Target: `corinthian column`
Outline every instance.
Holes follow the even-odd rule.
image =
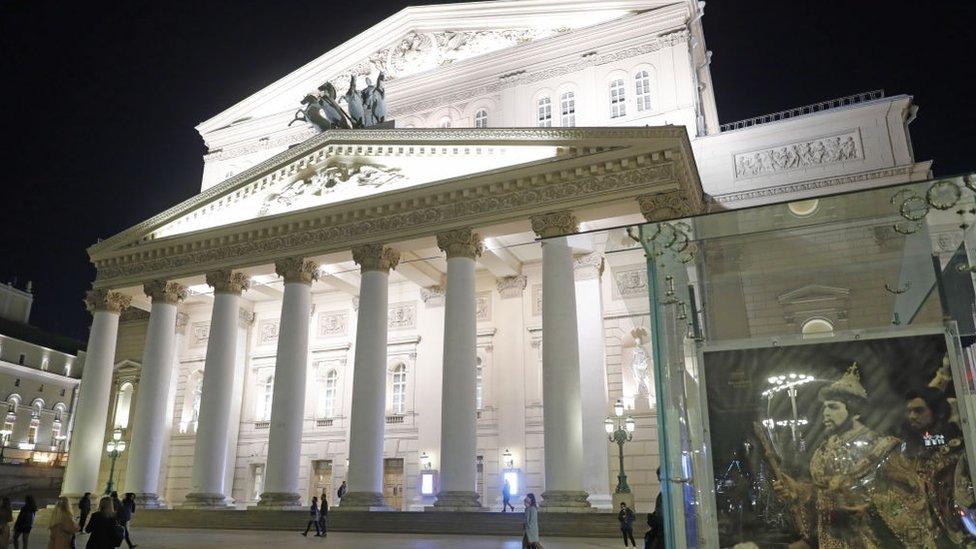
[[[103,447],[118,329],[119,317],[122,310],[130,304],[131,298],[117,292],[103,289],[89,290],[85,299],[86,307],[93,317],[76,410],[74,414],[71,452],[62,488],[62,495],[74,499],[80,498],[85,492],[99,493],[96,488],[100,462],[103,455]]]
[[[298,482],[298,475],[301,452],[301,438],[304,414],[307,371],[309,321],[311,314],[311,283],[318,278],[318,264],[302,258],[290,258],[276,261],[276,273],[284,279],[284,289],[276,360],[265,489],[258,504],[259,508],[276,509],[301,507]]]
[[[461,229],[437,235],[438,247],[447,254],[447,275],[442,386],[441,449],[441,490],[434,505],[434,510],[470,511],[481,509],[476,487],[476,462],[477,444],[476,421],[476,337],[475,258],[481,255],[483,247],[480,237],[469,229]]]
[[[582,457],[583,453],[578,331],[577,324],[573,258],[565,235],[577,232],[577,220],[571,212],[563,211],[532,217],[532,228],[543,241],[543,403],[545,474],[545,488],[542,505],[543,510],[568,512],[588,510],[589,505],[582,481]]]
[[[174,282],[157,280],[144,284],[144,292],[152,301],[132,430],[131,447],[128,457],[125,486],[128,491],[134,492],[144,507],[157,508],[165,505],[158,497],[157,490],[164,443],[167,401],[173,369],[173,359],[175,350],[177,305],[187,297],[187,288]]]
[[[184,506],[190,508],[227,507],[224,482],[235,370],[239,316],[240,296],[249,287],[249,278],[244,274],[225,269],[206,273],[206,283],[214,288],[214,301],[204,371],[199,421],[196,437],[191,484],[191,493],[187,495]]]
[[[353,389],[349,438],[348,492],[340,501],[340,508],[353,510],[388,509],[382,495],[383,467],[383,443],[385,423],[385,410],[388,310],[388,271],[399,263],[399,252],[377,243],[352,248],[353,259],[361,268],[361,280],[355,349]]]

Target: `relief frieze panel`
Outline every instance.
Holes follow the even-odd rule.
[[[491,320],[491,296],[490,292],[481,292],[476,295],[476,317],[478,322],[487,322]]]
[[[613,275],[617,292],[621,298],[644,297],[648,296],[648,285],[646,267],[638,264],[633,266],[623,267],[615,271]]]
[[[258,330],[259,344],[263,345],[276,343],[278,339],[280,322],[278,319],[268,319],[259,321]]]
[[[742,153],[733,155],[736,179],[770,175],[776,173],[803,169],[854,160],[863,159],[863,150],[858,131],[850,131],[841,134],[810,140],[806,140],[785,145]]]
[[[318,329],[317,333],[319,338],[336,337],[345,336],[348,332],[348,311],[326,311],[320,313],[318,319]]]
[[[190,331],[190,347],[202,347],[206,345],[209,339],[210,326],[210,322],[195,322],[191,324]]]
[[[416,319],[417,307],[416,302],[391,303],[388,312],[388,328],[394,330],[412,329],[416,328]]]

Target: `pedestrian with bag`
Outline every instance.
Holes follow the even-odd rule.
[[[98,510],[91,515],[85,529],[90,535],[86,545],[86,549],[113,549],[120,546],[123,542],[125,537],[125,529],[118,522],[111,497],[102,497],[99,502]]]
[[[302,535],[307,537],[310,528],[314,525],[317,537],[321,535],[321,532],[319,526],[319,513],[317,501],[317,497],[313,496],[310,507],[310,519],[307,523],[306,528]]]
[[[629,508],[625,502],[620,502],[620,510],[617,517],[620,524],[620,528],[626,546],[627,548],[629,539],[630,544],[636,547],[636,543],[633,534],[633,523],[635,519],[634,511]]]
[[[129,522],[131,521],[135,511],[135,506],[134,493],[126,493],[124,501],[122,499],[117,515],[117,519],[119,523],[124,529],[124,539],[130,549],[137,547],[137,545],[131,542],[129,526]]]
[[[46,549],[70,549],[75,534],[80,531],[79,525],[74,521],[74,513],[68,498],[61,496],[58,500],[51,514],[49,522],[50,538]]]

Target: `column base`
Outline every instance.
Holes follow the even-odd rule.
[[[594,511],[588,500],[588,494],[584,491],[548,490],[542,494],[542,502],[539,509],[544,512],[579,513],[586,513]]]
[[[262,510],[298,510],[305,509],[301,502],[300,495],[296,493],[274,492],[266,492],[261,494],[260,499],[256,506],[249,507],[249,509]]]
[[[339,505],[334,508],[338,511],[394,511],[387,504],[381,493],[373,492],[347,492],[341,499]]]
[[[588,497],[588,500],[592,508],[603,511],[616,509],[620,504],[614,505],[614,501],[612,497],[609,493],[599,494],[590,493]]]
[[[169,504],[155,493],[135,493],[135,500],[138,508],[153,509],[166,509],[170,508]]]
[[[234,505],[229,501],[224,494],[218,493],[191,493],[186,496],[186,500],[178,507],[185,509],[235,509]]]
[[[468,511],[475,512],[488,511],[488,509],[480,504],[480,497],[476,492],[470,491],[450,491],[448,492],[439,492],[433,506],[428,506],[423,510],[432,512],[443,511]]]

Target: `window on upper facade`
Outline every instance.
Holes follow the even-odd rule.
[[[474,119],[476,129],[477,128],[488,128],[488,113],[486,109],[481,109],[476,112]]]
[[[575,92],[569,91],[560,95],[560,103],[561,119],[560,124],[564,127],[575,127],[575,114],[576,110],[575,97]]]
[[[480,411],[483,407],[483,373],[482,360],[479,356],[477,359],[476,374],[476,409]]]
[[[60,420],[54,420],[52,424],[52,436],[51,440],[53,445],[57,445],[60,441],[61,433],[62,428]]]
[[[39,426],[39,419],[35,418],[31,420],[28,432],[27,443],[31,445],[35,445],[37,441],[37,438]]]
[[[623,79],[616,79],[610,83],[609,89],[610,99],[610,112],[611,118],[616,118],[626,116],[626,100],[625,87]]]
[[[25,365],[26,355],[25,353],[21,353],[19,354],[18,363],[20,365]]]
[[[651,111],[651,105],[650,74],[646,71],[639,71],[635,76],[637,111]]]
[[[123,382],[120,386],[117,393],[114,420],[114,424],[115,428],[124,429],[128,427],[130,410],[134,387],[131,382]]]
[[[537,127],[552,127],[552,109],[551,100],[548,96],[538,99],[537,104]]]
[[[66,411],[66,407],[63,403],[59,403],[54,406],[55,417],[55,421],[63,421],[64,417],[64,412]]]
[[[2,435],[4,436],[2,441],[4,445],[9,441],[7,440],[14,430],[14,426],[16,422],[16,413],[13,411],[11,411],[6,414],[4,419]]]
[[[338,374],[336,370],[330,370],[321,383],[320,391],[319,408],[317,416],[321,418],[332,418],[335,414]]]
[[[255,417],[256,421],[269,421],[271,418],[271,412],[273,393],[274,377],[272,373],[262,377],[259,383],[256,402]]]
[[[395,367],[393,374],[392,391],[392,410],[394,414],[401,415],[405,413],[406,399],[406,368],[404,364],[400,364]]]

